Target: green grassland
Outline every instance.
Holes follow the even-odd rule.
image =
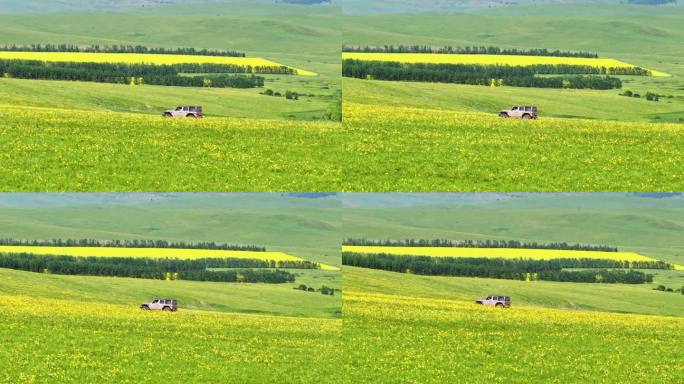
[[[532,241],[543,243],[562,242],[616,246],[620,251],[632,251],[678,265],[684,263],[684,245],[682,241],[684,200],[677,197],[659,199],[620,194],[532,195],[523,196],[500,194],[486,198],[440,199],[438,195],[398,195],[386,194],[388,200],[382,201],[367,198],[363,195],[345,194],[343,200],[346,206],[343,218],[345,238],[392,239],[424,239],[483,240],[490,239]],[[654,283],[633,286],[544,282],[535,283],[471,278],[415,276],[376,271],[369,271],[345,268],[345,281],[361,290],[386,294],[398,294],[396,284],[417,287],[413,296],[471,301],[482,295],[509,294],[521,305],[681,316],[681,305],[670,305],[684,300],[684,294],[654,291],[654,287],[661,284],[673,289],[684,288],[684,271],[645,271],[654,275]]]
[[[668,262],[678,264],[684,264],[684,243],[681,235],[684,230],[684,199],[677,197],[659,199],[625,194],[511,194],[484,194],[487,198],[440,199],[438,194],[381,194],[388,197],[386,201],[368,200],[365,194],[343,194],[343,201],[346,206],[343,214],[345,238],[394,239],[416,238],[429,239],[440,238],[458,240],[470,239],[477,240],[507,240],[536,241],[542,243],[562,242],[611,245],[622,251],[632,251]]]
[[[661,98],[659,102],[648,101],[644,98],[632,98],[619,95],[628,89],[642,95],[655,89],[646,84],[657,82],[664,84],[671,82],[667,80],[659,80],[630,78],[624,85],[622,90],[603,91],[591,90],[562,90],[535,88],[501,87],[496,88],[470,85],[447,84],[414,83],[344,79],[345,98],[359,104],[404,107],[417,107],[459,112],[479,112],[486,113],[494,120],[499,111],[514,105],[538,105],[541,120],[548,117],[649,122],[661,122],[684,123],[684,94],[674,97],[678,90],[662,90],[673,98]]]
[[[350,369],[346,381],[370,380],[374,382],[414,382],[525,383],[530,382],[677,383],[682,372],[682,366],[674,363],[681,348],[670,338],[682,324],[684,295],[652,290],[658,283],[677,289],[684,285],[684,274],[680,271],[646,271],[655,275],[653,284],[638,285],[508,281],[494,279],[426,276],[344,267],[344,322],[342,340]],[[659,198],[619,194],[542,195],[500,194],[345,194],[343,224],[345,237],[377,239],[427,238],[461,239],[514,239],[543,242],[562,241],[612,245],[677,262],[684,260],[682,210],[683,198],[675,196]],[[514,306],[508,311],[476,306],[474,300],[492,294],[511,295]]]
[[[684,294],[653,291],[654,285],[663,284],[676,289],[684,285],[684,276],[681,271],[647,271],[655,274],[654,284],[637,285],[507,281],[494,279],[426,276],[344,267],[344,286],[342,343],[348,367],[345,382],[371,381],[378,383],[428,383],[461,382],[475,383],[584,382],[621,383],[627,382],[678,383],[683,372],[678,360],[681,349],[671,338],[682,326]],[[681,197],[650,198],[625,194],[559,195],[485,194],[345,194],[343,224],[345,237],[378,239],[429,238],[462,239],[516,239],[545,242],[562,241],[616,245],[624,250],[635,250],[674,261],[683,260]],[[513,308],[502,310],[474,305],[474,300],[492,294],[511,295]]]
[[[259,244],[270,250],[287,252],[305,259],[339,266],[340,203],[336,197],[309,199],[268,194],[261,196],[250,194],[147,194],[119,195],[67,194],[63,195],[17,194],[3,196],[0,200],[0,232],[3,238],[44,240],[58,238],[113,240],[120,239],[151,239],[192,242],[210,241],[235,244]],[[340,316],[341,295],[330,296],[292,289],[300,284],[318,288],[325,286],[341,289],[341,273],[337,271],[315,270],[291,270],[296,276],[296,282],[289,284],[237,284],[185,281],[163,281],[139,279],[52,275],[6,270],[1,270],[0,290],[10,295],[25,295],[40,298],[93,302],[105,300],[112,304],[133,306],[153,297],[166,296],[178,298],[183,308],[210,311],[259,313],[309,317]]]
[[[323,295],[319,292],[308,292],[292,289],[300,284],[309,284],[316,288],[335,285],[340,288],[340,274],[333,272],[307,271],[292,271],[298,275],[296,283],[278,284],[258,284],[222,283],[187,281],[163,281],[142,279],[55,275],[0,269],[0,289],[3,294],[43,299],[67,300],[96,306],[100,303],[107,303],[135,309],[142,303],[157,297],[170,297],[178,300],[181,310],[196,310],[216,312],[245,313],[298,317],[319,318],[341,317],[341,296]]]
[[[154,383],[162,381],[201,382],[334,382],[339,357],[341,322],[341,292],[332,296],[292,289],[301,284],[341,288],[341,271],[291,270],[297,277],[296,283],[276,284],[244,284],[59,275],[0,269],[0,338],[4,341],[0,353],[0,382],[129,382]],[[340,200],[335,196],[313,196],[309,198],[285,194],[201,194],[155,193],[133,194],[39,194],[3,194],[0,198],[0,232],[3,238],[28,239],[77,238],[110,239],[162,239],[172,241],[208,241],[263,245],[270,249],[292,252],[310,260],[339,264]],[[171,297],[178,300],[180,308],[176,313],[152,313],[139,310],[138,305],[155,297]]]
[[[456,86],[435,87],[402,83],[404,95],[409,101],[413,92],[418,96],[425,92],[422,104],[413,101],[413,105],[431,108],[462,109],[492,113],[511,104],[534,103],[540,106],[542,115],[601,119],[665,121],[677,121],[684,116],[684,80],[684,60],[678,47],[684,35],[681,25],[684,20],[684,6],[659,7],[618,4],[611,2],[564,2],[567,4],[522,4],[499,7],[453,7],[438,14],[364,14],[363,10],[344,19],[343,41],[349,45],[423,44],[437,46],[450,45],[496,46],[514,48],[542,48],[596,52],[602,57],[613,58],[647,68],[653,68],[674,75],[670,78],[624,77],[624,88],[643,94],[648,91],[660,94],[672,95],[674,99],[663,99],[658,103],[648,103],[644,100],[626,100],[615,90],[595,92],[558,90],[508,89]],[[352,90],[347,99],[356,102],[365,98],[354,91],[355,84],[344,83]],[[357,4],[350,4],[351,9],[356,9]],[[400,1],[393,4],[401,9]],[[387,99],[393,99],[391,90]]]
[[[340,25],[339,3],[316,6],[293,5],[263,1],[241,1],[156,5],[138,2],[56,3],[48,5],[32,1],[5,10],[11,12],[43,11],[43,13],[0,13],[0,44],[35,44],[58,43],[111,45],[120,44],[154,47],[186,47],[236,50],[318,73],[316,77],[294,76],[267,76],[265,88],[280,92],[293,91],[302,94],[298,101],[258,94],[264,89],[207,89],[152,86],[134,86],[77,82],[0,79],[2,162],[0,173],[0,191],[328,191],[340,189],[342,144],[341,132]],[[202,122],[168,122],[161,118],[161,112],[179,105],[202,105],[207,118]]]
[[[19,239],[76,239],[119,240],[152,239],[191,242],[213,241],[219,243],[262,245],[271,251],[282,251],[313,261],[339,266],[341,261],[339,244],[341,207],[338,198],[333,196],[325,198],[301,198],[267,194],[51,194],[6,194],[0,197],[0,237]]]
[[[312,96],[295,101],[258,95],[259,90],[182,89],[150,86],[133,87],[61,82],[31,82],[27,85],[11,82],[1,86],[9,94],[27,95],[17,100],[17,104],[80,109],[84,107],[108,110],[155,114],[179,104],[205,103],[207,115],[246,117],[250,116],[310,119],[321,119],[338,103],[340,86],[339,71],[340,62],[339,49],[340,34],[338,8],[334,6],[301,7],[279,4],[235,2],[231,4],[205,4],[183,5],[173,4],[128,12],[124,9],[117,12],[31,14],[0,14],[0,44],[33,44],[60,43],[112,45],[116,44],[141,45],[152,47],[185,47],[239,50],[253,57],[262,57],[318,73],[317,77],[285,76],[269,76],[266,87],[281,92],[289,90]]]
[[[363,138],[348,140],[347,150],[359,159],[346,167],[350,176],[345,180],[344,189],[350,191],[604,191],[645,190],[668,191],[682,189],[682,159],[678,150],[684,130],[684,64],[679,43],[684,37],[684,6],[635,6],[610,2],[551,4],[541,3],[486,7],[466,5],[442,9],[457,2],[433,2],[421,12],[413,12],[410,3],[399,1],[383,1],[366,6],[353,1],[343,23],[344,44],[377,46],[407,44],[469,46],[496,46],[510,48],[540,48],[596,52],[600,55],[672,74],[670,78],[624,77],[623,90],[562,90],[503,87],[498,88],[443,84],[400,83],[347,79],[343,82],[345,106],[345,129],[351,136]],[[498,121],[497,111],[519,104],[539,105],[541,116],[539,123],[523,124]],[[650,92],[673,97],[654,102],[618,95],[625,90],[643,94]],[[674,123],[670,125],[650,125],[645,123]]]
[[[339,370],[337,366],[341,320],[212,312],[188,310],[170,314],[143,312],[130,306],[104,302],[99,303],[9,295],[3,292],[0,301],[0,336],[4,342],[0,353],[0,380],[10,383],[25,382],[43,383],[62,382],[125,382],[156,383],[161,381],[186,382],[237,382],[252,383],[275,382],[336,382],[332,378]]]
[[[321,120],[333,97],[318,93],[311,97],[300,97],[300,101],[288,100],[283,97],[272,97],[259,94],[263,89],[198,88],[155,86],[150,85],[140,86],[78,82],[11,79],[0,79],[0,99],[17,106],[63,109],[65,114],[72,110],[111,111],[154,115],[159,118],[165,110],[175,108],[176,104],[201,105],[207,116],[261,119],[274,119]],[[283,93],[287,90],[298,92],[307,92],[306,86],[302,86],[296,82],[308,82],[299,78],[299,80],[288,80],[288,85],[272,86],[268,81],[266,87]]]
[[[541,307],[559,309],[626,313],[684,317],[684,294],[656,291],[651,288],[662,282],[678,289],[684,286],[684,277],[680,271],[657,272],[654,284],[634,286],[619,284],[604,284],[549,282],[525,282],[495,279],[429,276],[423,276],[349,267],[344,267],[344,286],[359,292],[369,292],[388,295],[407,295],[401,287],[410,287],[411,292],[409,296],[471,302],[489,295],[503,294],[511,296],[515,307]],[[654,271],[643,271],[650,274]]]

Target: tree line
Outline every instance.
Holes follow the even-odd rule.
[[[446,64],[406,63],[345,59],[343,63],[343,76],[364,79],[398,81],[451,83],[490,86],[505,86],[547,88],[586,89],[607,89],[622,88],[622,83],[619,78],[595,75],[605,70],[609,72],[615,71],[617,75],[629,72],[639,73],[641,68],[611,68],[605,69],[588,66],[564,65],[543,65],[521,66],[470,64]],[[541,77],[536,75],[555,75],[557,76]]]
[[[652,282],[652,275],[626,268],[661,269],[672,269],[671,265],[656,261],[648,261],[626,266],[624,262],[600,259],[564,259],[542,260],[520,259],[484,258],[464,258],[417,256],[381,254],[368,254],[348,252],[343,252],[343,265],[421,275],[475,277],[530,281],[540,280],[597,283],[617,283],[636,284]],[[569,268],[575,268],[583,270],[566,270]]]
[[[501,55],[538,56],[572,57],[585,58],[599,58],[598,54],[587,52],[579,52],[555,50],[550,50],[543,48],[522,49],[516,48],[503,48],[492,46],[449,46],[437,47],[426,45],[400,45],[396,46],[392,45],[376,46],[355,46],[343,45],[342,52],[369,53],[411,53],[434,54],[478,54]]]
[[[255,245],[242,245],[222,243],[217,243],[212,241],[204,242],[195,242],[173,241],[144,239],[140,240],[136,239],[130,240],[108,240],[86,239],[66,239],[56,238],[48,240],[27,240],[8,238],[0,239],[0,245],[5,246],[39,246],[62,247],[107,247],[130,248],[167,248],[190,249],[221,250],[251,251],[256,252],[266,252],[266,247]]]
[[[15,44],[0,46],[0,51],[37,52],[73,52],[96,53],[129,53],[152,54],[187,55],[215,56],[234,57],[246,57],[245,53],[232,50],[217,50],[186,48],[151,48],[140,45],[85,45],[85,46],[73,44],[49,44],[37,44],[19,45]]]
[[[461,240],[457,241],[442,239],[414,239],[392,240],[371,240],[363,238],[349,238],[343,241],[343,245],[358,246],[385,246],[408,247],[451,247],[474,248],[507,248],[540,249],[569,250],[588,251],[618,252],[618,248],[605,245],[596,245],[573,243],[562,242],[540,243],[532,241],[530,242],[514,240]]]
[[[250,88],[263,87],[265,79],[254,74],[294,74],[295,70],[282,66],[246,66],[191,63],[164,65],[113,63],[50,62],[26,60],[0,60],[0,76],[11,78],[50,80],[85,81],[92,82],[139,85],[144,84],[187,87]],[[182,76],[181,73],[202,74],[194,76]]]
[[[164,280],[182,280],[263,283],[282,283],[295,281],[295,275],[286,271],[264,268],[298,268],[303,269],[320,268],[316,263],[305,261],[292,261],[272,263],[268,261],[253,259],[176,259],[92,257],[40,255],[28,253],[0,253],[0,268],[4,268],[41,273],[48,273],[64,275],[77,275],[123,277]],[[210,270],[210,268],[232,268],[228,270]]]

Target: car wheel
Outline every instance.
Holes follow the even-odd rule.
[[[501,303],[498,303],[494,306],[498,307],[502,307],[505,306]]]
[[[163,309],[161,310],[166,311],[170,311],[171,309],[171,308],[167,306],[168,307],[163,307]]]
[[[140,308],[144,311],[149,310],[149,307],[147,306],[143,306]]]
[[[500,113],[499,116],[503,118],[509,118],[509,115],[507,113],[503,112],[504,113]]]
[[[526,114],[521,117],[524,119],[530,119],[532,118],[531,115],[527,114]]]

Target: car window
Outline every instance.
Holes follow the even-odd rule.
[[[519,108],[517,107],[513,107],[512,110],[516,110]]]
[[[183,109],[181,108],[183,107],[179,106],[174,110],[179,111]]]
[[[486,300],[490,300],[491,298],[491,296],[488,296],[486,299]]]
[[[154,299],[152,303],[155,304],[153,303],[158,303],[158,301],[156,298],[155,301]]]

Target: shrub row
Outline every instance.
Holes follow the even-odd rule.
[[[455,46],[450,46],[436,47],[425,45],[403,45],[395,46],[391,45],[379,46],[350,46],[344,45],[342,49],[345,52],[372,53],[416,53],[439,54],[479,54],[502,55],[539,56],[573,57],[592,58],[598,58],[597,53],[581,52],[575,52],[555,50],[550,50],[542,48],[530,49],[506,48],[502,48],[491,46],[467,46],[463,47]]]
[[[285,271],[265,269],[210,270],[206,268],[269,268],[282,266],[260,260],[244,259],[198,259],[192,260],[170,259],[90,257],[39,255],[27,253],[12,254],[0,253],[0,268],[4,268],[42,273],[50,273],[68,275],[109,276],[167,280],[182,280],[246,282],[282,283],[295,281],[295,275]],[[285,262],[287,268],[314,268],[317,264],[305,261]]]
[[[249,88],[262,87],[265,81],[263,77],[252,75],[225,75],[181,76],[177,74],[166,74],[174,70],[169,66],[135,65],[130,66],[145,69],[142,71],[128,70],[124,64],[117,65],[121,70],[93,69],[79,63],[59,63],[6,61],[0,60],[0,75],[5,77],[27,79],[82,81],[105,83],[128,84],[137,85],[144,84],[189,87],[242,88]],[[103,64],[102,67],[111,67],[111,64]],[[88,62],[92,68],[98,66]],[[143,74],[135,72],[145,72]]]
[[[358,246],[387,246],[410,247],[451,247],[474,248],[513,248],[536,249],[574,250],[589,251],[618,252],[617,248],[604,245],[574,244],[570,244],[565,242],[543,243],[533,242],[526,242],[514,240],[467,240],[457,241],[442,239],[415,239],[393,240],[371,240],[363,238],[349,238],[343,241],[343,245]]]
[[[226,250],[265,252],[266,248],[262,246],[252,245],[240,245],[211,242],[189,242],[177,241],[155,240],[107,240],[85,239],[64,239],[58,238],[47,240],[24,240],[18,239],[6,238],[0,240],[0,245],[13,246],[41,246],[64,247],[109,247],[132,248],[166,248],[189,249]]]
[[[623,262],[600,259],[565,259],[543,260],[487,258],[459,258],[397,255],[381,254],[367,254],[343,252],[343,264],[351,266],[405,273],[412,273],[422,275],[477,277],[518,280],[535,280],[566,281],[600,283],[617,283],[636,284],[648,282],[652,282],[652,275],[632,270],[611,270],[607,268],[635,268],[630,264],[626,266]],[[652,269],[671,269],[673,266],[660,262],[643,262],[637,268]],[[569,271],[564,268],[581,268],[590,270]]]
[[[188,48],[150,48],[140,45],[94,45],[82,46],[71,44],[40,44],[18,45],[14,44],[10,45],[0,46],[0,51],[40,52],[79,52],[102,53],[131,53],[154,54],[187,55],[217,56],[238,57],[246,57],[245,53],[232,50],[215,50]]]
[[[564,65],[538,65],[526,66],[459,64],[396,63],[398,62],[370,61],[347,59],[343,61],[343,76],[364,79],[399,81],[452,83],[461,84],[493,86],[508,86],[546,88],[593,89],[605,89],[622,88],[621,79],[608,76],[597,76],[602,72],[613,74],[641,73],[645,70],[638,68],[599,68],[588,66]],[[540,77],[536,75],[563,75],[559,76]]]

